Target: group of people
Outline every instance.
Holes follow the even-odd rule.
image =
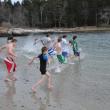
[[[47,33],[47,37],[46,35],[45,39],[40,40],[43,45],[43,47],[41,49],[41,54],[38,55],[33,57],[31,61],[29,63],[30,66],[35,59],[39,59],[40,61],[40,71],[42,76],[40,80],[35,83],[32,87],[32,91],[34,92],[36,91],[36,87],[40,85],[44,81],[47,76],[48,80],[48,88],[51,89],[52,89],[53,85],[52,87],[52,79],[51,75],[47,70],[47,64],[51,64],[50,63],[54,55],[57,55],[57,58],[60,63],[65,63],[68,61],[66,60],[69,56],[69,52],[67,46],[70,45],[71,45],[73,50],[74,56],[79,57],[80,57],[80,53],[78,51],[78,45],[76,41],[77,36],[73,36],[73,39],[69,41],[66,39],[67,37],[68,36],[64,35],[61,37],[57,37],[59,38],[55,41],[52,40],[49,33],[48,35]],[[5,79],[5,81],[10,81],[14,80],[14,81],[16,80],[15,73],[16,69],[16,65],[15,60],[17,56],[15,53],[14,48],[15,50],[17,40],[16,39],[12,37],[8,37],[7,42],[6,44],[0,47],[0,52],[4,49],[6,49],[7,50],[6,57],[4,60],[4,62],[6,65],[7,71],[8,73]],[[35,39],[35,43],[33,44],[37,44],[37,39]]]
[[[67,63],[67,59],[70,55],[71,57],[71,54],[69,48],[71,45],[73,52],[74,56],[79,58],[80,60],[80,53],[78,47],[77,40],[76,42],[77,36],[73,36],[73,39],[72,39],[69,41],[68,42],[67,35],[61,35],[63,36],[56,38],[58,39],[51,39],[50,34],[46,34],[48,35],[40,40],[39,39],[35,39],[34,45],[37,44],[37,41],[41,41],[41,42],[43,45],[44,46],[48,48],[48,53],[50,60],[55,54],[57,57],[59,62],[62,63]]]

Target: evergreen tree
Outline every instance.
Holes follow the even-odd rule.
[[[18,26],[37,27],[67,27],[86,26],[99,26],[102,24],[104,24],[109,25],[110,19],[110,0],[23,0],[21,5],[20,2],[15,2],[17,3],[12,4],[11,0],[4,0],[4,2],[1,2],[1,0],[0,1],[0,21],[1,23],[5,21],[6,22],[10,23],[14,26]]]

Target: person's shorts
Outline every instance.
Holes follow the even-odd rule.
[[[68,57],[68,52],[64,51],[63,50],[62,54],[65,58]]]
[[[80,56],[80,52],[77,52],[77,51],[73,49],[74,55],[76,56]]]
[[[56,54],[54,48],[50,48],[49,50],[48,48],[48,55],[50,56],[54,56]]]
[[[62,55],[57,55],[58,61],[61,63],[65,63],[65,57]]]
[[[41,75],[45,75],[47,71],[44,69],[40,69]]]
[[[4,59],[4,61],[6,65],[8,73],[9,75],[11,72],[15,72],[16,70],[16,64],[12,58],[8,58],[8,57]]]

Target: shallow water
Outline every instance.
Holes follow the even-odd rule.
[[[18,81],[10,84],[4,83],[3,79],[6,74],[6,70],[4,64],[2,63],[2,59],[0,59],[0,109],[5,110],[9,109],[12,110],[67,110],[74,110],[72,109],[79,110],[109,110],[110,106],[109,101],[110,103],[110,47],[110,32],[105,32],[107,33],[80,33],[76,35],[78,35],[78,39],[77,40],[82,51],[81,52],[82,56],[83,56],[80,62],[76,61],[74,65],[69,65],[63,66],[63,68],[61,72],[60,73],[56,73],[53,71],[50,72],[53,74],[53,80],[54,88],[51,92],[46,88],[45,84],[38,88],[38,93],[36,94],[32,94],[30,89],[33,84],[40,78],[40,72],[35,63],[30,67],[26,64],[30,61],[29,60],[33,55],[37,55],[40,51],[41,43],[38,43],[36,47],[33,47],[33,43],[34,39],[38,37],[41,39],[42,35],[37,36],[21,37],[17,37],[18,41],[16,50],[18,55],[17,61],[18,67],[17,75]],[[0,45],[4,44],[6,40],[5,38],[0,38]],[[72,34],[69,34],[69,40],[70,38]],[[59,36],[57,35],[53,35],[52,37]]]

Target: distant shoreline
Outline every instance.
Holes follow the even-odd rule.
[[[50,28],[52,29],[48,28],[50,29],[45,29],[31,28],[8,28],[0,27],[0,37],[6,37],[12,34],[15,36],[26,36],[33,33],[33,34],[48,33],[79,33],[94,32],[104,32],[108,31],[109,32],[110,31],[110,27],[101,27],[89,26],[85,26],[87,27],[82,27],[68,28]]]

